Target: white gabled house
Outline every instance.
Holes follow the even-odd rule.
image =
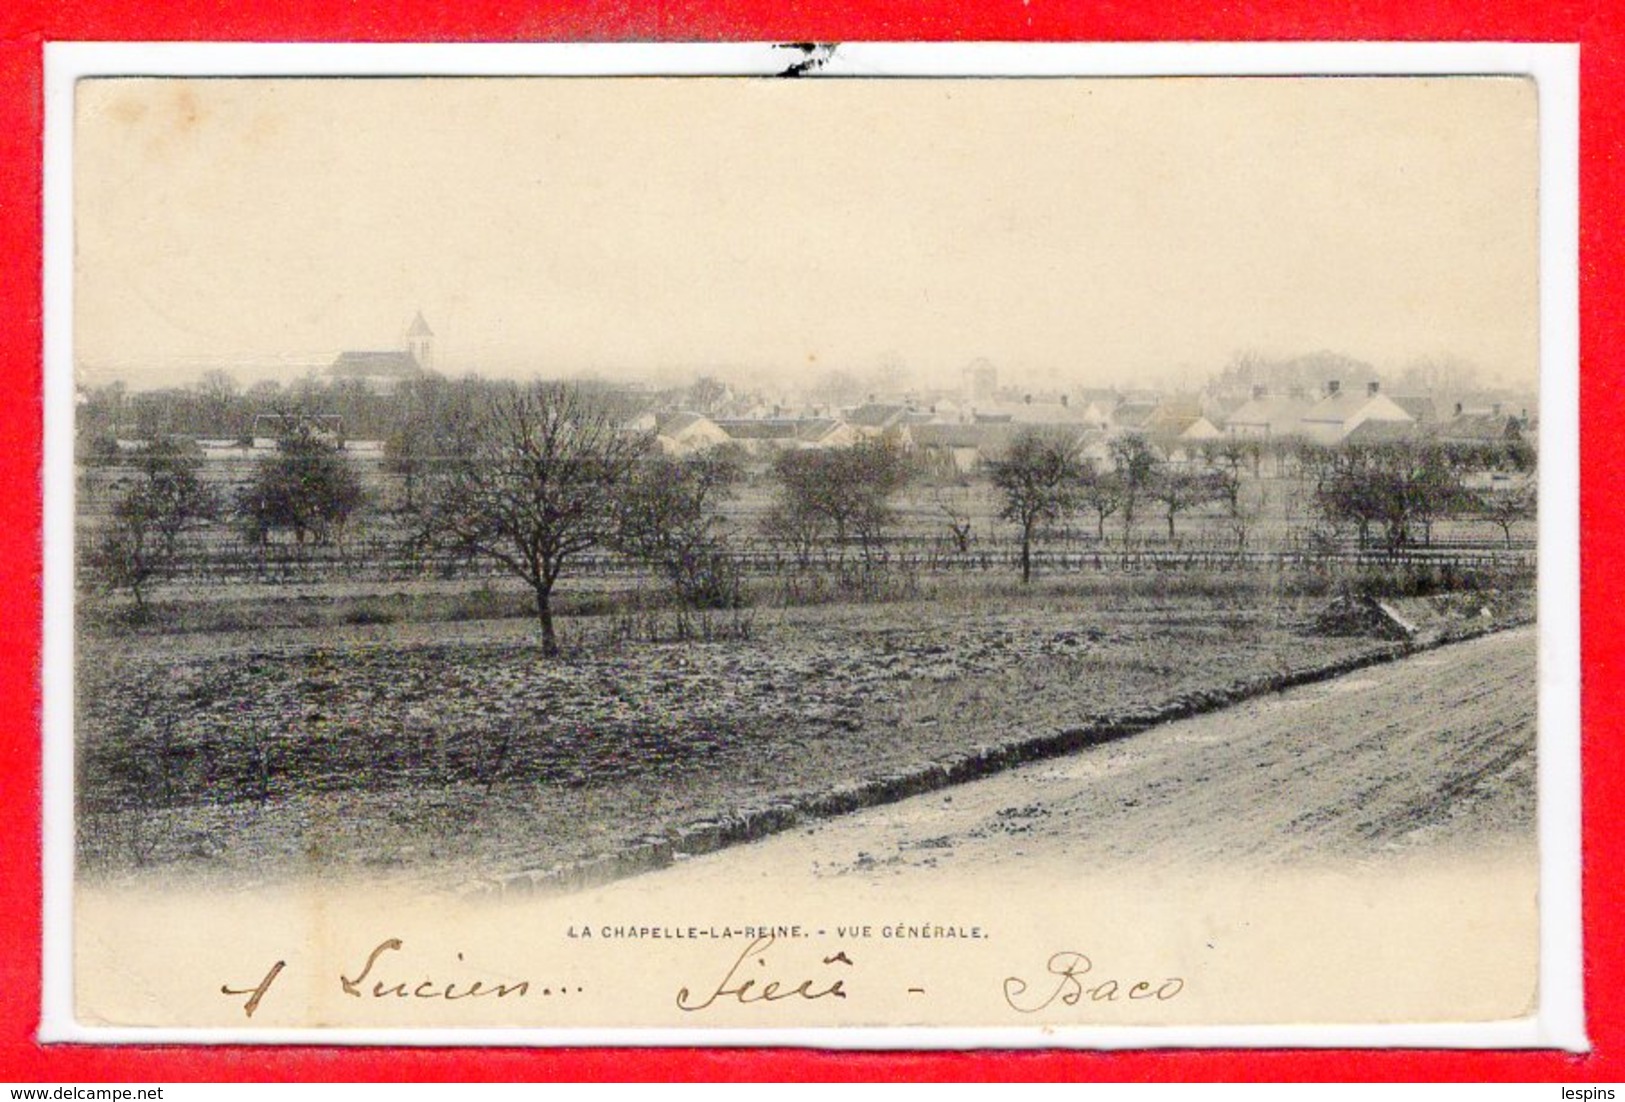
[[[1223,418],[1222,427],[1227,436],[1238,439],[1259,440],[1273,440],[1295,436],[1301,433],[1303,417],[1312,404],[1301,398],[1284,395],[1270,395],[1263,386],[1255,386],[1250,399]]]
[[[655,428],[657,445],[664,454],[675,456],[691,455],[730,442],[731,438],[718,424],[702,414],[690,412],[680,412],[661,418]]]
[[[1359,425],[1374,421],[1405,424],[1414,424],[1415,418],[1401,406],[1380,392],[1379,383],[1370,382],[1364,392],[1342,390],[1336,380],[1327,383],[1326,394],[1302,415],[1301,434],[1312,442],[1327,445],[1342,443]]]

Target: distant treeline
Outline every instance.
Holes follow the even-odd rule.
[[[244,389],[226,372],[213,371],[194,385],[131,392],[122,382],[84,389],[76,415],[77,435],[86,448],[95,440],[121,439],[150,440],[172,437],[238,440],[251,436],[257,417],[276,414],[335,415],[342,419],[343,432],[350,439],[383,439],[400,421],[402,408],[410,405],[419,390],[436,389],[448,383],[435,375],[405,382],[385,393],[364,380],[308,377],[287,385],[268,380]]]

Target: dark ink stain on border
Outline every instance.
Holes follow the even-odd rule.
[[[798,78],[816,72],[829,63],[838,47],[838,43],[797,42],[780,44],[780,48],[798,51],[803,55],[777,75],[783,78]]]

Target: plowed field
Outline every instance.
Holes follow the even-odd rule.
[[[1034,865],[1082,870],[1131,865],[1142,874],[1158,867],[1224,867],[1232,864],[1367,859],[1395,854],[1535,851],[1535,629],[1522,627],[1172,724],[1051,762],[1032,764],[940,794],[926,795],[708,857],[665,875],[738,882],[760,872],[802,869],[813,875],[891,879],[937,869]]]
[[[1105,723],[1332,662],[1394,652],[1394,643],[1318,633],[1301,614],[1197,598],[1103,608],[1094,600],[1052,594],[1021,606],[894,605],[796,610],[762,622],[752,640],[709,644],[632,644],[618,652],[564,661],[544,660],[528,625],[516,622],[86,643],[78,659],[80,869],[93,877],[193,876],[246,884],[349,870],[450,883],[606,859],[656,836],[1085,725]],[[1208,728],[1156,730],[1043,767],[1113,778],[1067,801],[1025,795],[973,837],[1006,853],[1035,824],[1056,818],[1135,846],[1232,848],[1339,840],[1368,845],[1421,829],[1446,829],[1481,802],[1515,825],[1528,813],[1534,638],[1521,632],[1484,645],[1498,660],[1457,672],[1456,647],[1416,659],[1425,691],[1383,689],[1385,671],[1249,706]],[[1164,766],[1126,769],[1149,753]]]

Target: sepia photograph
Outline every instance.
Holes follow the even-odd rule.
[[[89,77],[73,88],[71,365],[72,390],[71,1019],[86,1029],[520,1030],[730,1030],[936,1028],[1064,1030],[1200,1028],[1510,1022],[1535,1016],[1541,991],[1538,520],[1543,456],[1539,98],[1533,78],[1495,75],[805,79],[767,77],[325,77]]]

